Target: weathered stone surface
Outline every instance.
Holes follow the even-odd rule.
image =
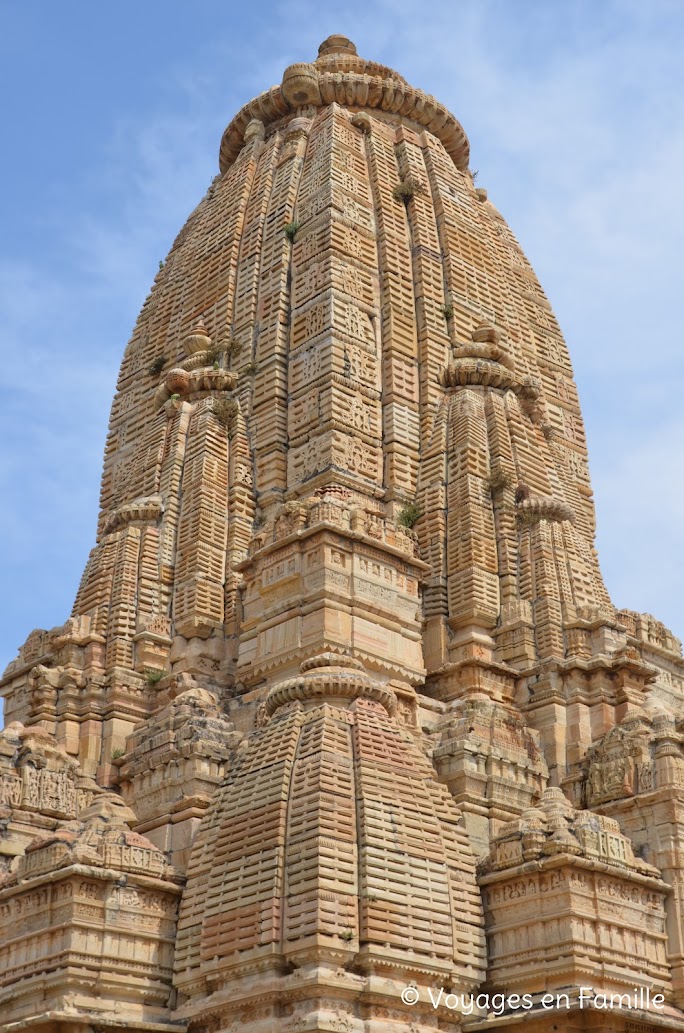
[[[656,1032],[684,1028],[684,675],[680,642],[652,616],[614,608],[603,583],[594,547],[595,519],[582,420],[568,352],[543,291],[512,233],[468,170],[468,140],[452,114],[390,69],[359,57],[349,39],[332,35],[313,62],[300,62],[234,117],[222,139],[219,175],[178,236],[145,302],[122,362],[105,454],[98,533],[70,618],[60,628],[33,631],[1,680],[7,726],[0,736],[0,1020],[3,1031],[178,1030],[194,1033],[399,1033],[499,1029]],[[429,990],[533,994],[531,1011],[431,1007]],[[581,985],[601,994],[647,988],[665,1003],[602,1015],[579,1007]],[[544,1013],[541,996],[567,990],[572,1006]],[[418,988],[415,1007],[400,997],[408,983]]]
[[[0,1011],[5,1030],[24,1020],[51,1025],[72,1022],[85,1013],[91,1021],[116,1022],[122,1013],[128,1024],[163,1021],[168,1014],[178,901],[181,893],[180,876],[150,842],[129,828],[135,816],[115,794],[103,793],[81,812],[80,817],[30,844],[12,872],[0,879]]]

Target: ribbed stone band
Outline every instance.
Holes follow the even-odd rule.
[[[551,522],[561,522],[568,521],[574,523],[576,519],[575,509],[570,505],[561,499],[532,497],[521,502],[518,507],[518,514],[524,514],[529,518],[533,517]]]
[[[302,675],[281,682],[272,688],[265,701],[266,712],[270,717],[280,707],[291,702],[337,697],[352,701],[359,698],[368,699],[381,704],[391,716],[396,712],[397,702],[394,692],[386,686],[374,680],[367,675],[358,661],[333,654],[324,654],[302,663]]]
[[[482,357],[463,356],[455,358],[443,372],[440,378],[442,385],[447,388],[454,388],[466,386],[480,386],[511,390],[521,397],[535,400],[540,394],[540,385],[536,379],[519,375],[501,362]]]
[[[464,172],[469,162],[469,142],[462,126],[447,108],[430,95],[409,85],[399,76],[386,77],[349,70],[331,72],[319,70],[315,64],[299,63],[285,70],[282,84],[262,93],[243,107],[229,124],[222,138],[219,163],[221,172],[225,172],[235,160],[245,142],[245,129],[254,118],[268,126],[304,105],[325,106],[335,103],[351,108],[374,109],[410,119],[434,134],[441,142],[457,167]]]

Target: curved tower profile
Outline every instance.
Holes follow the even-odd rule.
[[[383,65],[364,60],[344,36],[330,36],[313,63],[297,63],[235,116],[220,142],[220,173],[179,234],[144,304],[122,362],[107,438],[97,536],[69,619],[61,628],[33,632],[2,679],[7,727],[0,735],[0,965],[0,1012],[13,1029],[74,1033],[99,1022],[127,1030],[394,1033],[503,1025],[495,1006],[470,994],[530,994],[530,1008],[508,1007],[506,1029],[548,1030],[544,993],[567,992],[570,1007],[553,1013],[557,1029],[584,1029],[579,987],[610,995],[649,987],[662,1028],[684,1030],[684,665],[679,641],[651,616],[614,609],[600,574],[583,423],[568,352],[546,297],[513,234],[470,172],[468,138],[449,110]],[[650,1022],[655,1006],[642,998],[617,1023]],[[136,978],[122,978],[121,957],[131,958]],[[441,986],[451,1003],[432,1004]]]

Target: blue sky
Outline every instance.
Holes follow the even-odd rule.
[[[683,315],[684,5],[666,0],[457,0],[346,0],[337,15],[321,2],[231,4],[229,0],[122,0],[108,5],[71,0],[0,0],[0,82],[3,98],[4,159],[0,167],[0,338],[5,375],[0,380],[0,562],[4,577],[4,612],[0,630],[0,669],[35,626],[52,627],[67,618],[94,533],[106,426],[120,358],[141,304],[174,236],[216,172],[220,133],[241,104],[279,79],[288,63],[314,59],[319,42],[333,31],[348,34],[363,55],[390,65],[445,103],[467,128],[479,178],[518,236],[550,297],[570,345],[586,419],[599,523],[598,545],[606,581],[616,605],[651,612],[683,635],[681,523],[684,501]]]

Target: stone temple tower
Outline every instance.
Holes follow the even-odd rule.
[[[387,67],[360,58],[348,38],[332,35],[312,63],[296,64],[233,118],[220,145],[220,173],[178,236],[141,312],[123,360],[107,440],[97,537],[70,618],[59,629],[33,631],[2,679],[6,726],[0,734],[0,1030],[45,1033],[186,1030],[190,1033],[427,1033],[438,1030],[679,1030],[684,1028],[684,668],[679,641],[651,616],[614,609],[603,583],[594,546],[594,513],[582,419],[567,349],[546,297],[510,229],[469,172],[466,133],[447,109]],[[601,1012],[601,995],[619,995],[623,1007]]]

